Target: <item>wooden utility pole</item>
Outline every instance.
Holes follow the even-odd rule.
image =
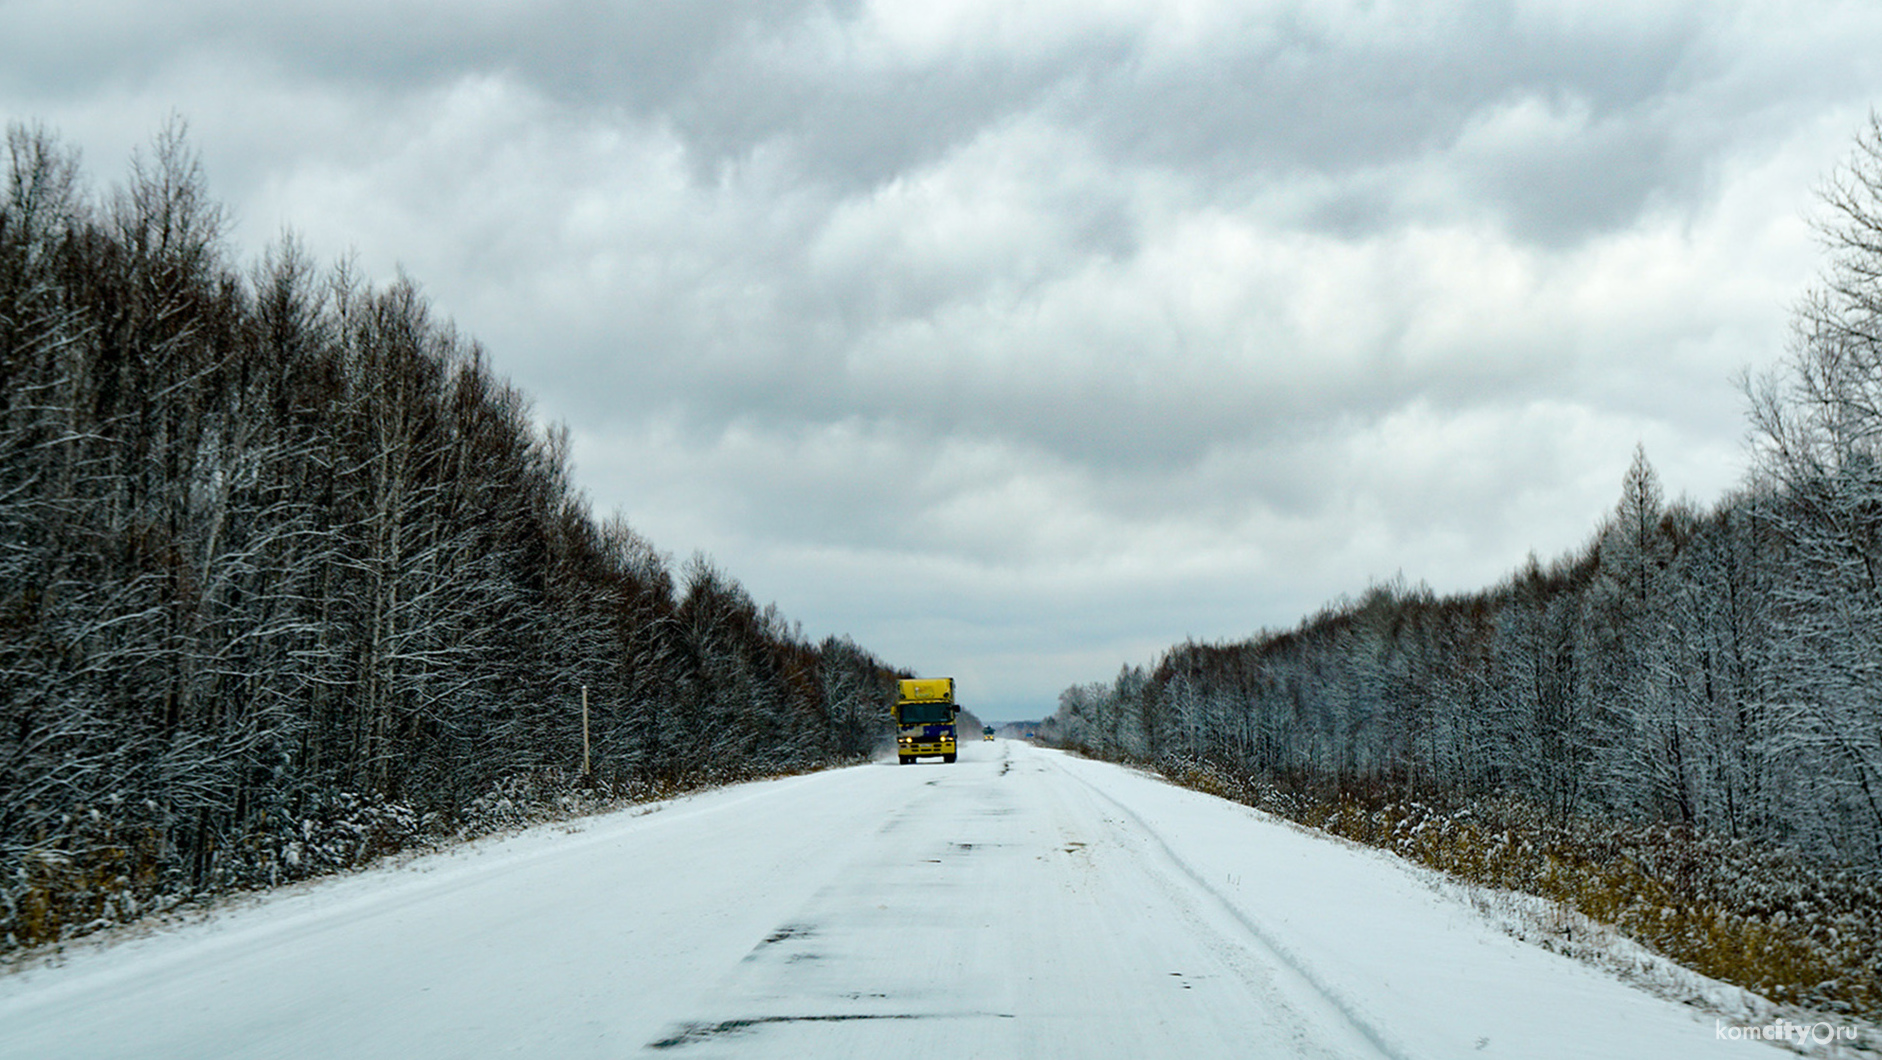
[[[582,774],[584,778],[591,777],[589,721],[588,694],[588,687],[584,684],[582,688],[582,724],[583,746],[583,765]]]

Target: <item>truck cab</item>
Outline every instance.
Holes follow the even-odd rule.
[[[959,709],[954,699],[953,678],[926,679],[902,679],[898,685],[898,698],[892,712],[896,723],[898,762],[905,765],[922,757],[939,756],[948,764],[957,760],[956,716]]]

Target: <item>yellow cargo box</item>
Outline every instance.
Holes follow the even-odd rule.
[[[899,681],[899,696],[901,702],[953,702],[953,678],[938,678],[936,679],[904,679]]]

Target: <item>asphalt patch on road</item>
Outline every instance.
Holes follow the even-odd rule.
[[[795,938],[804,938],[812,936],[815,932],[814,926],[803,924],[786,924],[777,928],[760,943],[758,948],[777,944]]]
[[[758,960],[775,947],[787,942],[808,940],[816,935],[815,925],[800,923],[788,923],[778,927],[754,946],[743,959],[744,963]],[[799,952],[786,959],[789,961],[813,959],[815,955]]]
[[[648,1048],[666,1050],[753,1030],[767,1025],[785,1023],[844,1022],[868,1020],[916,1020],[934,1018],[930,1015],[903,1013],[890,1014],[844,1014],[753,1017],[720,1021],[715,1023],[694,1023],[682,1025],[673,1035],[648,1043]]]
[[[875,1014],[827,1014],[788,1016],[763,1016],[683,1024],[668,1036],[648,1043],[646,1048],[665,1051],[733,1035],[752,1032],[769,1025],[803,1023],[832,1023],[881,1020],[908,1021],[939,1019],[982,1018],[1013,1019],[1016,1015],[1009,1013],[879,1013]]]

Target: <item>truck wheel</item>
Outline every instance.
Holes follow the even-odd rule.
[[[907,764],[912,760],[910,755],[898,755],[898,764]]]
[[[957,755],[953,753],[943,755],[943,759],[944,763],[955,763]]]

